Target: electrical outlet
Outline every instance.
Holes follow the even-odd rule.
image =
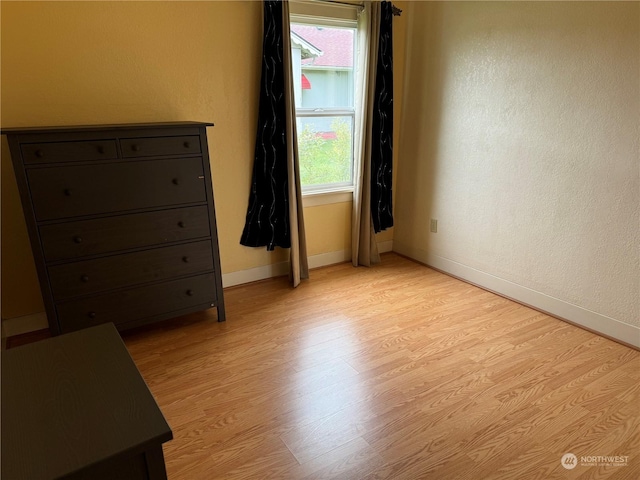
[[[430,232],[435,233],[437,233],[437,219],[431,219],[430,222]]]

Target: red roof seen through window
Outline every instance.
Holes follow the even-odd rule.
[[[322,55],[314,58],[304,59],[302,61],[303,66],[323,66],[348,68],[353,67],[353,50],[354,34],[353,30],[340,28],[321,27],[295,24],[297,25],[291,25],[291,30],[308,42],[322,51]]]

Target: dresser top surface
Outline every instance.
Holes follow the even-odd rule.
[[[131,123],[123,124],[82,125],[78,126],[69,125],[65,126],[45,126],[23,127],[4,127],[0,128],[0,135],[6,135],[37,134],[63,133],[72,132],[91,132],[112,130],[137,130],[179,127],[209,127],[215,125],[209,122],[187,121],[176,121],[174,122]]]

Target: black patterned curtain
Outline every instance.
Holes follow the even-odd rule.
[[[393,59],[392,36],[393,6],[391,2],[383,1],[381,5],[380,33],[379,38],[374,99],[372,135],[371,166],[371,211],[374,229],[376,233],[393,226],[392,195],[392,162],[393,152],[392,148],[393,126]]]
[[[291,248],[291,239],[289,221],[289,192],[287,162],[286,113],[284,77],[284,64],[282,31],[283,19],[282,1],[264,1],[264,30],[262,68],[259,106],[258,129],[256,138],[252,181],[246,220],[240,243],[246,246],[255,247],[266,246],[269,251],[276,247]]]

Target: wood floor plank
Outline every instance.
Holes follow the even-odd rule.
[[[124,341],[173,430],[175,438],[164,446],[168,475],[171,480],[248,479],[450,479],[561,479],[574,478],[633,479],[640,478],[640,356],[639,352],[420,265],[394,254],[385,254],[382,263],[367,269],[341,264],[312,271],[311,280],[292,290],[284,277],[225,289],[227,323],[218,323],[211,312],[201,312],[125,333]],[[568,471],[559,462],[567,451],[579,455],[628,455],[627,466],[580,466]]]
[[[553,458],[550,452],[544,446],[537,444],[533,444],[532,446],[511,460],[506,462],[495,470],[484,477],[487,480],[513,480],[513,472],[517,471],[520,478],[524,478],[532,480],[546,480],[552,478],[552,472],[558,467],[558,460]]]
[[[304,478],[305,480],[322,479],[322,480],[360,478],[378,469],[383,465],[384,461],[374,449],[360,437],[350,442],[298,467],[287,472],[283,478]]]

